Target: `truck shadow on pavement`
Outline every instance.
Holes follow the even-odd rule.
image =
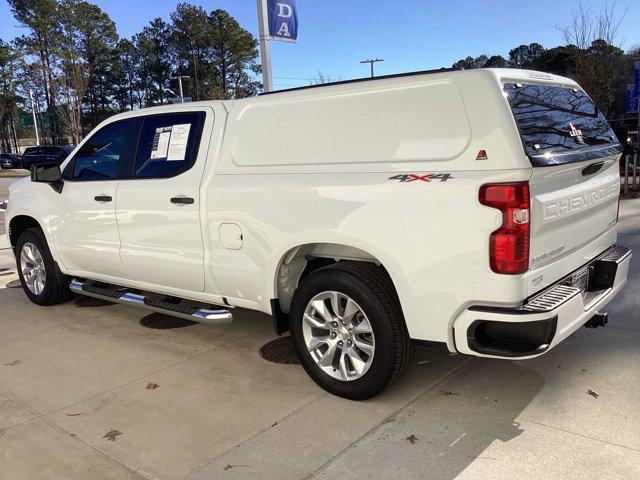
[[[485,463],[487,468],[498,459],[491,450],[493,445],[510,442],[520,436],[524,430],[518,418],[543,388],[545,384],[544,376],[538,372],[516,363],[474,359],[466,364],[451,377],[423,394],[395,418],[381,426],[334,461],[316,478],[431,478],[441,480],[455,479],[473,463],[477,461]],[[354,464],[355,456],[362,456],[362,461],[355,461],[357,469]],[[349,474],[349,464],[354,475]]]

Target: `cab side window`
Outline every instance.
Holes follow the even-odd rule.
[[[119,166],[124,159],[131,130],[130,121],[126,120],[107,125],[97,132],[88,140],[83,145],[70,164],[72,167],[71,178],[75,180],[84,181],[117,179]]]
[[[150,116],[145,118],[139,138],[134,167],[134,176],[138,178],[166,178],[178,175],[186,171],[192,167],[196,159],[205,116],[205,112],[192,112]]]

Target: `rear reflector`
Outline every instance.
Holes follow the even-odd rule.
[[[516,183],[483,185],[480,190],[479,197],[480,204],[500,210],[503,215],[502,226],[491,234],[489,247],[491,268],[494,272],[502,274],[521,274],[529,269],[529,247],[530,227],[529,214],[530,208],[529,191],[528,182],[520,182]]]

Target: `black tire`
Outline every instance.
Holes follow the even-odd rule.
[[[364,400],[375,396],[388,386],[397,383],[407,371],[413,360],[413,348],[406,327],[400,304],[393,284],[384,270],[372,264],[353,262],[340,262],[317,270],[304,279],[295,292],[290,309],[291,334],[303,367],[314,382],[327,391],[338,396],[353,400]],[[356,380],[344,381],[332,377],[321,369],[310,355],[305,343],[302,326],[303,316],[308,303],[313,297],[324,291],[337,291],[350,297],[358,304],[369,319],[375,338],[375,352],[371,365],[364,375]]]
[[[59,304],[69,300],[72,292],[69,288],[70,278],[62,273],[53,258],[50,251],[45,237],[42,231],[37,228],[32,228],[24,231],[20,236],[17,243],[15,251],[18,272],[23,289],[28,298],[35,304],[43,306],[49,306]],[[23,268],[22,264],[21,255],[24,245],[28,243],[33,244],[38,250],[44,262],[45,270],[45,283],[44,288],[40,294],[35,294],[29,290],[22,272]]]

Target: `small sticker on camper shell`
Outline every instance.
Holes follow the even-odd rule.
[[[395,180],[401,183],[422,182],[427,182],[427,183],[438,180],[442,182],[445,182],[450,179],[455,178],[449,173],[430,173],[426,174],[400,174],[395,176],[389,177],[389,180]]]

